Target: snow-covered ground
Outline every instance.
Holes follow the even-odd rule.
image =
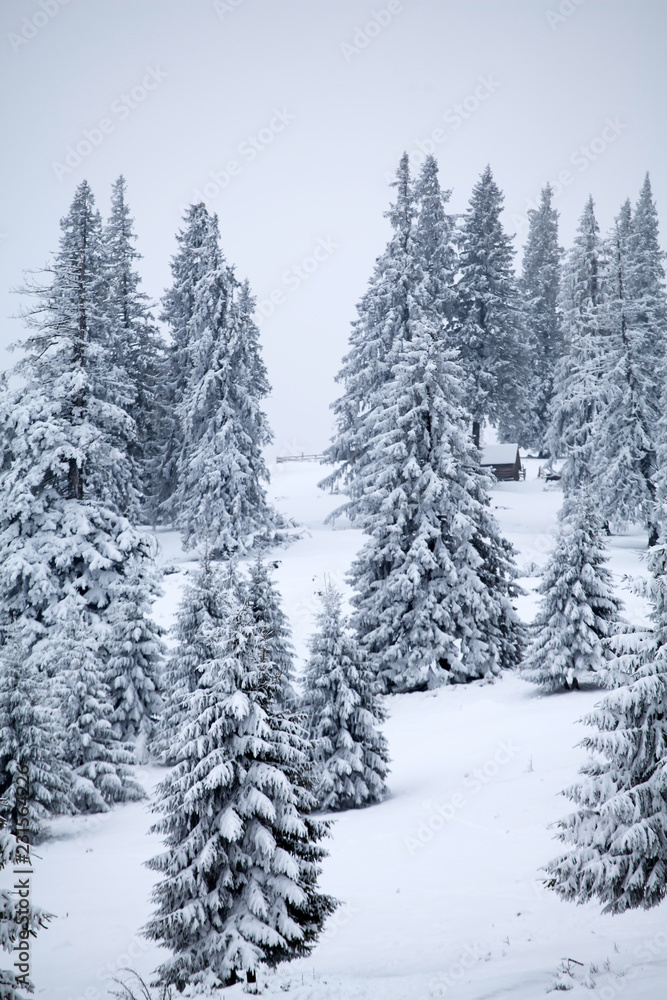
[[[540,884],[540,866],[559,851],[547,826],[569,808],[557,793],[573,781],[585,754],[576,745],[584,731],[576,720],[594,704],[600,692],[588,690],[544,697],[512,674],[497,681],[390,698],[386,730],[392,755],[391,796],[383,805],[336,816],[321,886],[344,902],[310,958],[282,968],[267,982],[266,991],[305,1000],[415,1000],[443,996],[465,1000],[511,997],[517,1000],[536,1000],[558,981],[576,996],[652,1000],[663,997],[667,980],[667,910],[603,918],[597,906],[577,907],[561,902]],[[40,847],[33,883],[35,901],[58,916],[35,942],[33,968],[38,996],[50,1000],[102,1000],[113,975],[128,965],[148,977],[162,953],[137,935],[150,913],[149,893],[154,877],[141,863],[160,849],[158,839],[147,833],[151,818],[146,804],[129,804],[101,817],[60,820],[54,824],[55,838]],[[362,536],[342,519],[332,528],[323,521],[340,500],[316,488],[323,469],[313,463],[286,463],[273,467],[272,493],[281,509],[303,522],[308,532],[289,548],[274,553],[280,564],[277,574],[299,654],[303,657],[325,575],[341,585]],[[536,571],[548,557],[561,491],[537,478],[538,463],[529,461],[527,481],[496,485],[492,500],[504,531],[517,547],[526,595],[520,599],[521,614],[529,621],[535,610]],[[156,615],[167,626],[173,622],[181,588],[192,565],[171,533],[160,533],[164,563],[175,570],[166,576]],[[643,535],[627,535],[610,539],[611,564],[620,588],[625,574],[642,575]],[[647,610],[639,599],[624,591],[627,618],[638,622]],[[158,768],[141,768],[138,773],[149,791],[162,774]],[[241,985],[216,995],[242,997]]]

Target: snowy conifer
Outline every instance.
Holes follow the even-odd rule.
[[[663,542],[650,550],[649,563],[653,578],[647,590],[653,604],[652,628],[618,637],[614,642],[617,659],[611,663],[616,685],[583,721],[597,730],[582,741],[592,756],[582,770],[583,780],[565,792],[578,809],[560,822],[558,837],[567,845],[565,853],[548,864],[549,884],[562,898],[585,902],[595,898],[603,904],[603,912],[618,913],[634,908],[649,908],[661,902],[667,893],[667,839],[666,834],[667,758],[667,548]]]
[[[566,492],[591,482],[595,475],[595,428],[597,415],[603,404],[603,358],[608,348],[602,314],[602,291],[601,282],[602,252],[593,201],[589,198],[580,222],[574,245],[568,254],[564,268],[561,298],[563,317],[564,353],[557,365],[554,381],[554,394],[551,402],[548,447],[550,454],[564,456],[565,461],[561,471],[562,483]]]
[[[253,978],[260,963],[271,966],[311,952],[327,915],[334,910],[334,900],[318,892],[319,862],[325,852],[319,844],[327,825],[311,817],[309,746],[299,726],[276,707],[277,671],[264,657],[263,638],[248,609],[239,605],[216,634],[196,688],[187,700],[187,715],[178,740],[176,768],[159,787],[156,809],[163,816],[154,829],[165,836],[166,851],[147,864],[164,876],[152,894],[157,908],[144,934],[169,948],[173,955],[158,968],[159,981],[183,989],[186,984],[202,982],[219,986],[234,983],[243,971]]]
[[[156,728],[153,747],[156,754],[163,755],[168,763],[173,762],[178,732],[185,718],[187,699],[198,686],[203,664],[214,658],[215,653],[211,644],[228,618],[237,582],[232,568],[224,580],[221,568],[205,558],[191,581],[185,587],[181,602],[175,631],[177,643],[164,668],[164,702],[159,722]]]
[[[534,635],[523,665],[523,677],[548,691],[571,687],[581,679],[588,679],[592,672],[603,672],[602,683],[606,683],[604,672],[607,657],[603,641],[619,628],[618,620],[622,602],[615,596],[610,572],[605,565],[607,558],[603,541],[603,525],[598,502],[589,492],[580,489],[566,497],[559,516],[560,526],[557,542],[544,573],[540,587],[541,603],[534,625]]]
[[[161,672],[164,650],[162,639],[163,629],[150,618],[152,599],[155,589],[155,580],[147,579],[145,567],[130,564],[125,575],[111,585],[110,600],[106,618],[110,627],[106,643],[105,674],[113,708],[113,731],[118,740],[135,742],[137,759],[143,759],[155,724],[162,707],[160,692],[162,685]]]
[[[532,375],[524,403],[528,413],[520,419],[521,432],[520,439],[525,446],[536,449],[541,456],[546,454],[550,404],[553,393],[553,384],[555,367],[563,352],[562,331],[558,304],[560,289],[561,261],[562,251],[558,243],[558,214],[552,206],[553,191],[548,184],[542,191],[538,209],[529,211],[529,229],[523,257],[523,267],[520,288],[522,295],[526,330],[534,345],[534,355]]]
[[[503,230],[501,219],[503,197],[488,166],[473,191],[460,234],[460,278],[456,286],[457,314],[451,342],[460,352],[460,361],[467,380],[466,402],[473,422],[473,439],[478,447],[481,424],[486,419],[499,426],[503,432],[513,435],[523,402],[532,361],[528,343],[524,341],[520,303],[513,270],[513,249],[511,239]]]
[[[264,485],[269,476],[261,449],[273,438],[259,404],[269,389],[260,352],[257,328],[252,319],[254,304],[247,286],[238,284],[220,251],[217,216],[210,217],[205,244],[206,263],[204,273],[195,287],[192,314],[187,326],[188,342],[182,353],[188,376],[178,408],[182,440],[178,463],[179,483],[173,498],[185,548],[204,544],[213,555],[242,555],[259,543],[276,540],[285,525],[267,501]]]
[[[597,490],[607,519],[621,526],[631,523],[643,523],[649,530],[649,545],[657,540],[656,507],[656,443],[660,396],[660,372],[664,361],[659,355],[659,343],[664,348],[664,331],[640,317],[641,261],[634,260],[635,240],[630,201],[625,201],[608,242],[608,256],[604,276],[604,294],[603,311],[607,333],[607,349],[601,360],[603,375],[603,403],[598,412],[595,430],[597,443]]]
[[[333,404],[337,430],[325,455],[327,461],[335,466],[334,471],[322,481],[321,486],[347,485],[363,465],[366,448],[364,416],[368,409],[368,401],[389,375],[387,358],[395,339],[402,335],[408,291],[414,287],[416,258],[412,244],[412,230],[415,213],[414,191],[410,176],[408,154],[402,156],[394,184],[397,198],[387,213],[392,229],[392,236],[384,252],[377,260],[369,287],[357,307],[357,318],[352,325],[349,351],[336,378],[344,387],[343,395]]]
[[[367,454],[363,473],[356,476],[349,489],[356,523],[370,536],[352,566],[354,623],[375,672],[387,691],[417,690],[451,680],[469,680],[517,664],[521,646],[521,630],[511,604],[514,572],[511,546],[502,539],[488,508],[487,480],[479,465],[479,456],[468,435],[460,369],[449,352],[443,351],[437,319],[420,302],[419,288],[414,290],[405,328],[405,339],[397,344],[389,357],[393,377],[372,397],[367,414]]]
[[[29,844],[38,841],[45,835],[45,823],[51,816],[76,812],[72,798],[72,771],[63,759],[59,719],[48,688],[46,673],[40,673],[31,661],[22,643],[17,629],[10,629],[0,650],[0,799],[8,812],[11,832],[17,833],[19,821],[17,813],[17,789],[21,786],[29,789],[26,811],[19,820],[29,837]]]
[[[51,668],[51,673],[61,685],[62,701],[61,717],[64,730],[65,759],[72,769],[74,776],[72,799],[80,812],[106,812],[110,804],[138,800],[145,797],[144,791],[134,778],[129,768],[134,759],[129,748],[114,736],[112,725],[113,711],[109,690],[104,679],[105,667],[99,652],[105,641],[98,633],[100,625],[86,609],[83,600],[71,598],[60,606],[60,620],[51,635],[45,653],[48,667],[54,662],[64,665],[57,673]]]
[[[291,640],[291,630],[288,618],[283,610],[280,593],[270,574],[269,566],[258,556],[255,562],[250,566],[246,597],[251,612],[256,623],[263,631],[266,656],[275,666],[279,674],[278,693],[281,706],[288,710],[295,707],[298,699],[294,686],[294,650]]]
[[[418,256],[424,293],[440,318],[444,346],[450,345],[451,329],[456,310],[456,292],[455,283],[458,264],[455,246],[454,218],[445,213],[445,206],[451,195],[451,191],[441,189],[438,177],[438,166],[434,156],[428,155],[415,185],[416,213],[413,228],[414,251]]]
[[[29,977],[29,972],[16,966],[31,966],[30,960],[23,962],[20,945],[25,942],[25,949],[30,957],[34,937],[39,930],[47,927],[52,915],[45,912],[34,906],[28,898],[18,896],[15,890],[1,889],[0,894],[0,949],[11,954],[12,969],[0,969],[0,1000],[24,1000],[25,992],[34,993],[34,986]],[[16,836],[11,833],[4,817],[0,816],[0,871],[10,864],[18,868],[25,868],[28,856],[19,846]],[[0,803],[0,814],[3,807]]]
[[[148,497],[142,496],[144,512],[151,513],[154,502],[152,480],[159,460],[157,450],[161,421],[165,418],[160,409],[160,379],[163,375],[165,348],[152,316],[148,296],[138,290],[141,280],[135,267],[140,255],[134,246],[136,239],[126,197],[126,181],[121,175],[113,185],[110,217],[103,231],[103,249],[105,277],[107,288],[106,323],[110,352],[115,362],[127,375],[125,406],[133,420],[133,433],[125,448],[129,461],[133,462],[142,492],[148,492]]]
[[[304,682],[304,703],[316,764],[316,772],[314,793],[320,808],[327,811],[361,807],[381,801],[387,794],[386,779],[389,758],[386,740],[378,727],[385,718],[385,714],[374,692],[375,682],[361,648],[342,613],[340,593],[328,584],[322,596],[322,609],[317,619],[318,631],[310,640],[310,658],[306,667]]]

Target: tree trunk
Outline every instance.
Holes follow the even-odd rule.
[[[476,448],[480,448],[480,441],[481,423],[477,420],[473,420],[472,427],[472,435],[474,444]]]

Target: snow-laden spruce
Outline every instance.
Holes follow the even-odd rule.
[[[442,330],[445,341],[451,336],[457,301],[456,279],[458,264],[455,245],[456,238],[454,217],[446,214],[445,207],[451,195],[451,191],[442,189],[439,182],[437,160],[429,154],[415,183],[415,214],[414,233],[421,272],[421,279],[429,299],[442,321]]]
[[[660,903],[667,894],[667,612],[667,547],[663,542],[650,550],[647,562],[652,575],[645,592],[652,601],[652,628],[617,637],[612,643],[617,657],[610,664],[616,685],[583,721],[597,730],[582,742],[593,754],[582,770],[584,779],[565,792],[578,809],[560,821],[558,837],[566,844],[566,852],[548,864],[549,884],[561,897],[582,903],[594,899],[603,904],[603,912],[619,913],[632,908],[650,908]]]
[[[544,456],[547,452],[547,439],[549,420],[549,406],[552,398],[555,367],[563,352],[563,340],[559,306],[562,250],[558,242],[558,212],[552,207],[553,189],[548,185],[542,190],[538,208],[528,211],[529,228],[523,255],[522,275],[519,286],[523,301],[524,322],[533,350],[533,362],[528,384],[524,387],[525,395],[518,424],[520,442]]]
[[[501,219],[503,197],[488,166],[474,187],[467,212],[463,220],[459,239],[460,275],[456,288],[457,314],[450,343],[459,349],[461,365],[466,377],[466,403],[472,418],[474,442],[479,445],[480,429],[485,419],[500,427],[506,439],[516,440],[516,425],[525,406],[524,393],[533,361],[529,342],[524,337],[519,297],[513,266],[514,253],[511,239],[504,231]]]
[[[105,328],[110,354],[115,364],[126,373],[127,381],[122,388],[125,406],[133,421],[133,433],[125,443],[126,461],[132,464],[134,484],[138,491],[143,513],[153,518],[155,514],[155,478],[159,461],[158,446],[164,415],[161,410],[160,384],[165,364],[165,348],[152,315],[148,296],[139,289],[141,279],[136,269],[136,263],[141,257],[135,246],[136,237],[126,197],[126,182],[122,174],[113,185],[110,216],[102,232],[102,247],[104,278],[106,287]]]
[[[387,794],[386,779],[389,758],[387,743],[379,728],[386,716],[375,693],[375,681],[361,648],[342,611],[342,597],[336,589],[328,583],[322,595],[322,609],[317,618],[318,631],[310,640],[310,657],[305,669],[303,706],[307,716],[309,732],[313,745],[316,765],[314,794],[321,810],[331,811],[362,807],[381,801]]]
[[[230,568],[226,573],[220,565],[205,558],[185,587],[182,596],[175,629],[176,645],[164,668],[164,697],[161,715],[156,728],[152,749],[169,763],[176,761],[178,733],[185,718],[187,699],[198,687],[202,671],[202,665],[215,657],[214,641],[230,615],[238,583],[234,570]]]
[[[589,492],[582,489],[566,497],[559,515],[559,531],[556,544],[543,575],[539,590],[542,597],[533,628],[533,638],[523,665],[522,676],[549,691],[577,686],[580,679],[593,679],[604,684],[607,680],[605,668],[608,656],[603,641],[619,630],[619,614],[623,604],[615,595],[611,574],[606,566],[607,556],[603,539],[603,524],[597,500]]]
[[[580,221],[574,244],[567,256],[563,272],[561,303],[563,314],[564,353],[557,365],[554,380],[554,394],[551,402],[548,447],[551,454],[566,458],[561,470],[562,485],[566,492],[591,482],[595,477],[596,447],[595,432],[597,415],[603,404],[603,360],[609,346],[603,322],[601,273],[602,253],[598,224],[595,217],[593,199],[589,198]]]
[[[392,234],[385,250],[378,258],[367,290],[357,307],[357,318],[352,324],[349,351],[336,378],[344,387],[343,395],[332,405],[335,414],[336,432],[325,454],[326,461],[334,465],[334,471],[321,482],[322,487],[340,485],[345,488],[363,467],[367,448],[365,416],[370,398],[390,375],[387,358],[396,338],[401,338],[408,294],[415,284],[415,255],[413,247],[413,222],[416,211],[407,153],[402,156],[393,185],[396,191],[395,201],[386,214],[392,228]],[[345,508],[350,516],[354,517],[354,510]]]
[[[665,344],[666,336],[664,295],[661,309],[657,286],[647,302],[646,284],[651,272],[642,249],[647,241],[636,229],[646,224],[647,212],[634,219],[629,199],[622,207],[607,243],[607,259],[604,274],[604,295],[603,314],[608,337],[608,348],[602,360],[604,377],[604,403],[597,416],[597,488],[607,519],[621,527],[634,523],[642,523],[648,530],[650,544],[654,544],[658,536],[656,504],[657,437],[660,414],[660,397],[665,368]]]
[[[283,610],[280,592],[271,575],[269,565],[258,556],[249,569],[249,577],[245,593],[245,598],[256,623],[263,631],[266,656],[277,668],[279,675],[278,694],[281,706],[288,710],[296,707],[298,698],[294,685],[294,650],[291,639],[292,635],[288,617]]]
[[[17,791],[28,789],[26,807],[20,821],[29,835],[29,843],[39,842],[46,834],[46,823],[52,816],[77,812],[72,797],[73,774],[63,755],[61,727],[46,672],[40,672],[28,656],[17,628],[7,631],[0,649],[0,799],[2,803],[0,815],[7,814],[10,827],[15,833],[17,826]]]
[[[25,1000],[25,993],[34,993],[34,987],[28,971],[17,966],[31,966],[31,961],[23,963],[20,945],[25,942],[28,955],[33,952],[35,938],[38,931],[47,927],[53,915],[36,907],[29,898],[18,896],[15,891],[0,888],[0,949],[9,954],[6,961],[12,965],[11,969],[0,968],[0,1000]],[[12,866],[15,871],[26,867],[26,855],[16,837],[10,830],[3,817],[4,810],[0,804],[0,847],[0,873],[5,867]],[[15,874],[13,880],[20,876]]]
[[[109,690],[104,678],[105,667],[99,651],[104,645],[104,635],[100,633],[100,624],[88,610],[81,599],[72,598],[62,603],[58,624],[51,632],[49,643],[43,643],[45,660],[55,687],[59,688],[62,702],[60,715],[64,731],[64,756],[73,773],[72,801],[80,812],[106,812],[112,804],[143,799],[146,794],[133,776],[130,767],[134,760],[131,749],[116,738],[112,728],[113,709]]]
[[[118,578],[110,587],[108,612],[106,616],[110,629],[107,645],[108,651],[105,664],[105,677],[110,693],[113,710],[112,718],[114,735],[122,741],[132,741],[136,746],[135,752],[138,760],[144,760],[153,729],[162,707],[161,691],[162,685],[161,671],[164,659],[163,629],[151,619],[152,598],[157,588],[156,581],[148,579],[141,567],[130,563],[124,576]]]
[[[0,592],[3,596],[3,615],[19,623],[29,653],[57,621],[59,605],[74,593],[83,594],[91,613],[103,619],[109,606],[111,586],[132,565],[150,576],[155,543],[151,536],[132,527],[121,511],[133,505],[136,492],[121,444],[131,436],[132,418],[114,401],[118,379],[125,378],[113,359],[104,327],[103,275],[99,217],[88,185],[84,181],[77,189],[69,214],[62,220],[62,238],[51,269],[51,283],[37,291],[37,304],[26,317],[32,331],[24,346],[24,356],[14,370],[17,385],[0,392]]]
[[[198,685],[187,699],[185,717],[174,756],[180,762],[159,787],[156,809],[163,816],[153,829],[164,836],[166,850],[147,864],[163,876],[152,894],[157,909],[145,929],[146,936],[169,948],[172,954],[156,971],[160,982],[183,988],[186,984],[202,982],[219,987],[235,982],[244,971],[252,979],[260,965],[268,966],[309,954],[335,901],[318,891],[319,861],[326,855],[319,842],[328,830],[326,824],[311,817],[312,809],[310,747],[299,725],[277,707],[278,670],[266,657],[264,638],[249,609],[239,603],[210,637],[208,660],[200,662]]]

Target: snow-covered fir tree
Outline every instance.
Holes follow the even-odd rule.
[[[46,833],[46,823],[52,816],[76,812],[72,797],[73,772],[63,758],[61,727],[56,704],[48,687],[46,673],[41,673],[31,661],[22,642],[17,627],[6,630],[3,644],[0,648],[0,801],[11,832],[16,834],[20,826],[28,836],[28,843],[38,842]],[[17,812],[17,794],[27,794],[20,818]]]
[[[603,537],[604,528],[597,498],[583,489],[566,496],[559,517],[560,526],[556,544],[543,575],[539,590],[542,599],[533,628],[533,638],[523,665],[522,676],[549,691],[577,686],[579,680],[594,677],[597,682],[606,683],[606,663],[609,656],[604,647],[604,641],[619,630],[619,614],[623,604],[615,595],[611,574],[606,565],[607,558]]]
[[[126,573],[112,584],[106,619],[110,627],[107,643],[108,653],[105,659],[105,678],[109,688],[113,710],[113,734],[122,741],[134,742],[137,759],[144,759],[154,726],[162,707],[161,691],[162,685],[161,671],[164,657],[163,629],[151,619],[152,599],[156,590],[155,580],[148,577],[145,568],[130,563]]]
[[[24,1000],[26,992],[32,994],[35,988],[25,967],[31,967],[30,955],[33,949],[33,942],[38,931],[47,928],[52,915],[36,907],[29,899],[19,897],[15,891],[0,889],[0,948],[11,955],[12,969],[0,969],[0,1000]],[[0,803],[0,871],[10,865],[19,868],[25,868],[26,856],[2,815],[3,809]],[[25,943],[29,960],[23,963],[20,945]]]
[[[113,185],[110,217],[102,233],[105,276],[107,289],[106,328],[111,356],[115,362],[127,375],[125,407],[134,421],[132,437],[126,444],[127,460],[133,463],[135,482],[141,491],[142,513],[154,517],[155,488],[152,481],[157,471],[160,427],[165,418],[160,406],[160,381],[164,372],[165,348],[153,318],[148,296],[139,289],[141,279],[135,266],[141,256],[135,246],[136,238],[126,196],[126,182],[122,174]]]
[[[157,909],[145,929],[146,936],[169,948],[173,954],[157,969],[158,981],[183,989],[186,984],[204,982],[215,987],[234,983],[244,972],[253,980],[260,965],[268,966],[309,954],[335,901],[318,891],[319,863],[325,853],[319,843],[328,828],[310,815],[312,809],[310,748],[299,725],[276,706],[278,672],[265,655],[263,635],[248,608],[239,603],[211,639],[210,658],[201,662],[198,686],[189,696],[175,756],[179,763],[159,787],[156,809],[163,816],[153,829],[164,836],[166,851],[147,863],[151,869],[164,875],[152,894]]]
[[[646,591],[653,604],[651,628],[620,636],[613,641],[617,658],[611,663],[616,685],[583,721],[597,730],[582,741],[592,756],[582,770],[583,779],[565,792],[576,805],[576,811],[560,821],[558,837],[566,846],[566,852],[548,864],[549,886],[563,898],[582,903],[594,899],[603,904],[603,912],[620,913],[632,908],[649,908],[661,903],[667,894],[667,841],[665,830],[667,787],[667,548],[663,542],[650,550],[648,564],[653,576]]]
[[[156,728],[152,747],[155,753],[164,757],[167,763],[174,763],[178,733],[184,721],[188,697],[198,688],[203,664],[214,658],[215,652],[212,644],[230,615],[239,586],[233,566],[225,574],[220,566],[205,558],[183,592],[175,630],[176,645],[164,668],[164,701],[160,718]]]
[[[288,617],[283,610],[280,592],[271,575],[270,567],[259,555],[249,569],[249,576],[246,592],[246,598],[254,620],[263,631],[266,656],[275,666],[279,674],[278,693],[281,706],[288,710],[296,706],[298,699],[294,686],[294,650],[291,640],[291,630]]]
[[[521,444],[537,450],[542,457],[547,453],[547,437],[549,421],[549,406],[552,398],[555,367],[563,352],[563,339],[560,318],[559,303],[562,252],[558,240],[558,214],[552,205],[553,190],[548,184],[542,191],[538,208],[528,211],[529,227],[524,253],[520,290],[522,296],[526,331],[533,344],[533,366],[529,385],[526,389],[524,405],[528,412],[519,420]]]
[[[61,719],[64,730],[64,746],[65,758],[73,772],[72,800],[81,812],[106,812],[112,803],[141,800],[146,794],[133,776],[129,766],[135,761],[130,748],[115,737],[112,726],[113,712],[109,690],[104,680],[105,666],[99,652],[104,645],[104,637],[99,634],[100,624],[89,612],[81,598],[69,598],[59,607],[60,619],[51,633],[48,645],[43,643],[47,668],[52,665],[49,659],[66,666],[50,671],[61,689]]]
[[[159,398],[160,415],[158,461],[154,478],[155,503],[160,520],[173,522],[176,514],[173,496],[178,484],[178,463],[182,448],[182,433],[178,413],[189,372],[187,354],[190,332],[190,323],[194,310],[195,288],[207,269],[207,237],[210,221],[208,213],[203,203],[188,207],[184,215],[183,228],[176,234],[177,250],[171,262],[172,284],[163,299],[161,318],[167,325],[171,340],[164,363]]]
[[[451,342],[460,352],[460,361],[467,380],[466,401],[472,420],[474,442],[479,447],[480,429],[485,419],[498,426],[504,435],[515,435],[533,362],[530,344],[524,337],[519,296],[513,270],[513,250],[511,238],[504,232],[501,220],[503,197],[488,166],[473,189],[468,210],[462,222],[459,245],[460,277],[456,286],[457,312]]]
[[[430,154],[426,159],[415,185],[416,208],[413,229],[414,251],[418,256],[425,293],[442,322],[443,343],[447,345],[456,311],[456,281],[458,262],[456,251],[455,219],[446,213],[445,206],[451,195],[451,191],[442,189],[439,182],[437,161]]]
[[[658,534],[656,518],[656,443],[660,398],[660,374],[664,368],[664,332],[639,317],[638,293],[642,287],[641,262],[634,259],[635,241],[631,206],[629,200],[623,205],[607,243],[608,251],[604,277],[603,315],[607,338],[607,350],[601,359],[603,403],[597,414],[595,437],[597,442],[596,488],[607,519],[620,526],[641,522],[649,531],[649,544],[654,544]]]
[[[375,680],[356,638],[342,612],[342,597],[336,589],[328,584],[322,595],[322,609],[317,618],[318,631],[310,640],[310,658],[305,669],[303,706],[307,716],[309,732],[313,744],[316,769],[314,793],[320,808],[326,812],[366,806],[381,801],[387,794],[386,780],[389,759],[387,741],[378,727],[386,717],[375,691]]]
[[[370,537],[352,565],[354,623],[371,665],[386,691],[418,690],[452,680],[469,680],[515,665],[520,658],[521,628],[512,607],[514,569],[512,548],[501,536],[489,509],[487,478],[480,468],[478,453],[469,437],[467,417],[465,413],[461,370],[450,352],[443,351],[439,320],[418,285],[409,296],[401,341],[397,341],[387,361],[393,375],[371,398],[365,418],[366,460],[348,488],[355,521]]]
[[[367,290],[357,307],[357,318],[352,324],[349,351],[336,378],[343,386],[343,394],[333,405],[336,430],[331,444],[325,454],[325,460],[335,466],[333,472],[321,482],[321,487],[341,485],[345,487],[363,466],[367,448],[365,415],[368,409],[368,401],[390,375],[387,358],[396,338],[402,335],[408,292],[415,284],[415,256],[412,237],[415,208],[414,190],[410,175],[408,154],[404,153],[401,159],[393,186],[396,191],[395,201],[386,214],[391,224],[392,234],[386,249],[378,258]],[[354,510],[348,510],[349,515],[354,517]]]
[[[284,522],[267,501],[265,486],[269,476],[261,449],[273,438],[259,403],[270,391],[261,355],[258,332],[252,318],[254,304],[247,285],[238,283],[220,252],[217,216],[209,217],[204,247],[205,271],[195,286],[192,313],[187,325],[187,343],[182,352],[187,377],[177,411],[181,427],[181,449],[178,459],[178,485],[173,498],[185,548],[203,545],[214,555],[242,555],[257,545],[280,539]]]
[[[563,488],[566,492],[593,481],[596,460],[595,426],[598,413],[603,404],[603,361],[608,345],[603,322],[601,273],[603,262],[598,222],[595,217],[593,199],[589,198],[581,218],[574,244],[567,256],[563,272],[561,299],[563,321],[564,353],[557,365],[555,374],[548,435],[548,449],[551,455],[563,456],[565,460],[561,470]]]
[[[77,190],[71,210],[62,222],[63,236],[52,269],[52,284],[38,292],[38,302],[27,318],[33,329],[24,346],[25,355],[13,371],[21,384],[0,394],[0,585],[5,619],[22,622],[22,639],[30,649],[56,619],[58,605],[74,588],[98,615],[109,605],[109,588],[135,556],[138,564],[150,564],[156,547],[152,538],[134,529],[120,512],[133,492],[123,454],[117,444],[130,417],[110,400],[117,371],[102,332],[98,296],[99,217],[94,210],[91,193],[84,181]]]

